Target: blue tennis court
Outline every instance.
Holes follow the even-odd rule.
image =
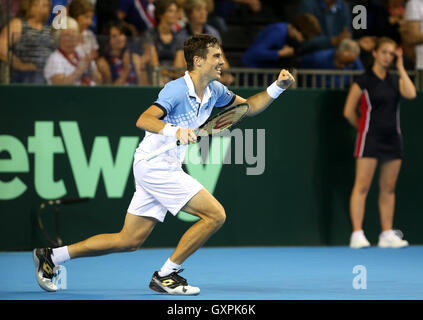
[[[180,300],[361,300],[403,300],[420,300],[423,296],[423,246],[411,246],[403,249],[382,249],[375,247],[362,250],[354,250],[347,247],[257,247],[203,248],[196,252],[183,266],[185,270],[181,275],[187,278],[191,284],[202,288],[199,296],[169,296],[156,293],[147,288],[154,271],[161,266],[171,253],[172,249],[145,249],[130,253],[121,253],[98,257],[75,259],[65,263],[67,288],[51,294],[40,289],[35,279],[31,252],[0,252],[0,299],[51,300],[172,300],[176,298]],[[364,276],[363,266],[367,272],[360,283],[366,280],[366,289],[354,289],[353,282],[355,276]],[[358,265],[362,266],[360,273],[353,273],[353,268]]]

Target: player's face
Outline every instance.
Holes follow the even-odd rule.
[[[395,55],[395,46],[391,43],[383,43],[377,50],[373,52],[373,55],[375,59],[375,63],[376,63],[385,68],[389,68],[389,67],[394,59]]]
[[[222,68],[224,64],[223,54],[221,48],[219,47],[210,47],[209,46],[207,55],[205,60],[204,61],[202,68],[203,73],[208,75],[207,76],[211,79],[209,80],[219,80],[222,74]]]

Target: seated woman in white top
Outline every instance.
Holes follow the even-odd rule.
[[[88,85],[94,85],[102,83],[101,75],[97,69],[96,63],[92,60],[90,56],[79,50],[77,48],[79,37],[79,31],[77,22],[72,17],[67,17],[66,21],[67,25],[67,29],[60,29],[55,32],[57,48],[49,57],[44,69],[44,76],[49,84],[65,84]]]

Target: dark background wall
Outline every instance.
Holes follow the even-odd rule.
[[[63,130],[78,127],[87,163],[103,161],[92,157],[94,148],[109,145],[114,161],[122,151],[118,164],[127,169],[118,171],[118,178],[100,176],[97,187],[88,202],[60,206],[60,236],[66,245],[98,233],[118,232],[122,226],[125,214],[134,190],[131,165],[133,150],[145,133],[134,126],[137,118],[156,98],[159,88],[103,87],[88,88],[33,86],[0,86],[1,105],[0,132],[0,204],[0,250],[28,250],[48,243],[38,226],[37,211],[41,204],[49,201],[34,186],[36,157],[29,144],[29,138],[34,136],[36,123],[52,126],[56,140],[39,141],[39,148],[53,148],[55,144],[62,144],[63,152],[54,154],[52,172],[38,176],[38,185],[44,184],[43,177],[52,176],[58,187],[50,193],[57,193],[63,185],[66,193],[59,197],[82,197],[84,172],[75,173],[75,159],[70,156],[78,145],[78,136],[65,139]],[[207,246],[326,245],[348,245],[351,228],[348,209],[349,197],[354,177],[354,160],[352,156],[355,140],[355,132],[341,116],[347,91],[297,90],[287,91],[264,112],[253,118],[248,118],[241,124],[240,129],[254,129],[255,137],[258,129],[265,129],[265,172],[260,175],[246,175],[247,164],[224,164],[213,194],[226,208],[227,220],[223,228],[208,241]],[[411,244],[423,243],[421,205],[423,173],[420,169],[423,159],[421,121],[423,117],[423,97],[420,93],[414,101],[401,101],[401,119],[406,154],[398,183],[396,213],[394,227],[402,230]],[[146,247],[172,247],[190,224],[168,214],[164,224],[159,224],[145,244]],[[368,198],[364,227],[369,240],[376,243],[380,229],[377,202],[377,175]],[[27,172],[14,172],[10,169],[9,136],[15,137],[26,150],[29,166]],[[7,184],[16,178],[26,185],[26,191],[17,198],[5,200]],[[41,217],[46,230],[53,236],[56,229],[53,206],[46,206]],[[259,90],[234,89],[239,96],[248,97]],[[39,160],[47,169],[49,159],[38,155]],[[116,194],[116,190],[122,190],[122,195]]]

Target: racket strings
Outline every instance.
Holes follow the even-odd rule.
[[[220,133],[226,130],[231,127],[238,122],[248,113],[249,107],[247,104],[237,105],[235,108],[230,108],[218,114],[212,118],[207,121],[204,125],[197,129],[200,136],[211,135],[215,135]]]

